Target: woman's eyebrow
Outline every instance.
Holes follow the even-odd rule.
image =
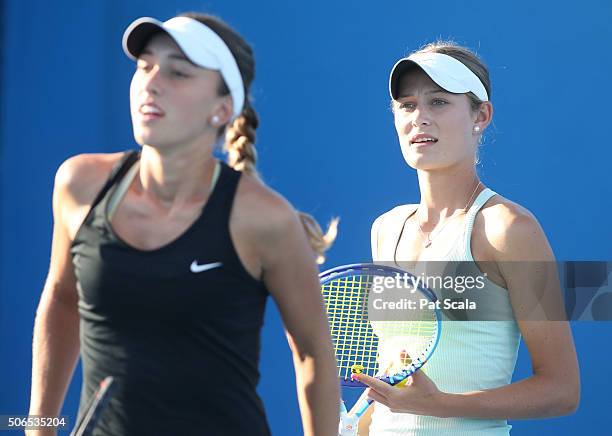
[[[425,92],[426,95],[437,93],[448,93],[447,91],[441,88],[435,88]],[[410,90],[406,93],[402,93],[397,97],[400,98],[415,96],[414,91]]]
[[[170,54],[166,57],[172,59],[180,60],[188,62],[191,64],[193,64],[185,55],[179,52],[174,53]],[[152,51],[148,49],[144,49],[141,53],[141,56],[146,55],[155,56],[155,55]]]
[[[167,58],[180,60],[188,62],[191,64],[192,62],[187,57],[182,54],[178,53],[174,53],[167,56],[169,57]]]

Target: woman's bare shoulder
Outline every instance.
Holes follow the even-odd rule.
[[[275,232],[284,228],[297,218],[296,211],[287,199],[254,176],[247,174],[243,174],[237,195],[238,200],[237,205],[241,210],[249,211],[249,220],[253,230],[266,232]]]
[[[539,223],[532,212],[525,207],[498,194],[494,196],[488,201],[484,205],[481,210],[482,219],[487,226],[487,230],[503,233],[509,231],[513,226],[520,225],[533,225]]]
[[[83,205],[91,203],[106,181],[113,166],[120,160],[124,153],[109,153],[81,154],[70,157],[61,164],[56,173],[55,180],[55,195],[60,196],[62,200],[71,202],[77,205]]]
[[[537,219],[532,212],[525,207],[502,196],[496,195],[485,204],[476,218],[474,228],[477,234],[483,235],[494,251],[494,257],[500,260],[519,260],[526,257],[549,258],[551,251],[545,234]]]

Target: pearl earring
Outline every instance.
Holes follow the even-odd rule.
[[[219,117],[216,115],[214,115],[211,119],[211,124],[212,122],[213,126],[216,126],[219,122]]]
[[[476,132],[479,132],[480,130],[480,126],[474,126],[474,129],[472,129]]]

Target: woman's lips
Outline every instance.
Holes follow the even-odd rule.
[[[150,121],[160,119],[164,117],[164,115],[151,113],[146,114],[140,113],[140,116],[143,121]]]
[[[437,143],[437,140],[433,141],[419,142],[411,142],[411,146],[412,146],[416,148],[423,148],[427,147],[432,146]]]
[[[141,115],[142,119],[146,121],[159,119],[166,115],[164,112],[159,106],[151,102],[142,104],[139,108],[139,114]]]

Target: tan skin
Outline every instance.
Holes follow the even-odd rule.
[[[163,34],[153,37],[138,61],[130,92],[134,137],[142,146],[139,173],[120,202],[111,223],[116,233],[128,244],[140,250],[153,250],[177,238],[196,220],[207,200],[215,161],[211,155],[218,128],[230,121],[232,110],[231,97],[217,95],[221,77],[217,72],[200,68],[187,61],[175,42]],[[299,401],[305,435],[337,435],[337,414],[339,397],[334,356],[326,318],[322,303],[314,256],[297,214],[288,202],[253,176],[244,173],[238,187],[229,223],[231,237],[241,261],[252,277],[263,281],[279,308],[293,353]],[[34,333],[33,372],[30,414],[58,415],[79,354],[76,281],[69,251],[70,245],[95,198],[121,154],[77,155],[63,163],[57,173],[54,192],[54,229],[50,269],[38,309]],[[142,103],[152,103],[162,110],[163,117],[146,117],[140,111]],[[40,431],[27,434],[53,434]]]
[[[409,165],[417,170],[422,200],[416,214],[409,219],[398,247],[398,261],[412,261],[440,258],[463,225],[465,216],[463,210],[478,181],[474,166],[478,135],[473,126],[479,126],[482,133],[491,120],[493,111],[490,103],[484,102],[478,111],[472,111],[468,95],[442,91],[423,71],[415,70],[401,77],[399,85],[399,99],[393,103],[395,124],[404,156]],[[365,375],[358,378],[370,386],[366,393],[370,398],[387,406],[394,412],[443,417],[464,417],[498,419],[520,419],[550,417],[573,413],[577,409],[580,395],[579,369],[571,332],[567,322],[527,320],[517,316],[517,323],[531,358],[533,374],[526,379],[494,389],[454,394],[439,391],[434,382],[422,372],[414,373],[405,389],[395,388]],[[526,209],[498,195],[490,199],[476,216],[471,241],[472,256],[489,279],[508,290],[514,314],[525,313],[543,287],[553,285],[550,297],[556,304],[560,302],[558,282],[550,281],[538,270],[536,262],[515,264],[509,261],[554,261],[554,255],[545,235],[536,218]],[[438,142],[421,147],[409,140],[421,132],[433,136]],[[373,406],[360,421],[360,435],[367,435]],[[425,238],[418,229],[417,216],[424,232],[429,233],[434,243],[428,248],[424,248]],[[385,230],[380,228],[379,243],[383,245]],[[475,195],[485,188],[481,184]]]

